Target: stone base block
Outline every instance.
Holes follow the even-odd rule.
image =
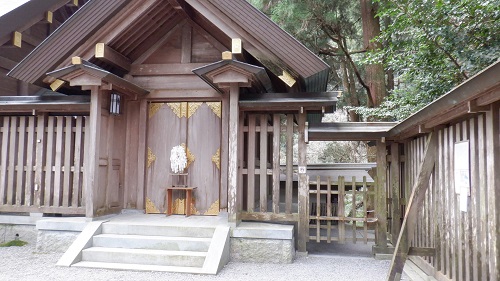
[[[37,239],[37,231],[34,225],[26,225],[4,224],[0,224],[0,243],[8,242],[16,239],[16,234],[18,234],[19,240],[25,241],[31,244],[36,243]]]
[[[40,253],[55,252],[64,253],[69,247],[76,239],[80,232],[62,231],[39,230],[38,232],[36,246],[36,251]]]
[[[294,259],[295,249],[294,244],[294,240],[266,239],[236,238],[231,238],[231,261],[244,262],[267,263],[292,263]]]

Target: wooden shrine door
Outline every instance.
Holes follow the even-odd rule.
[[[188,174],[187,182],[188,186],[197,187],[193,193],[193,204],[191,208],[192,214],[205,215],[215,215],[219,214],[220,168],[221,122],[221,102],[178,102],[174,103],[150,103],[149,109],[147,137],[146,186],[146,213],[166,213],[165,187],[172,185],[170,158],[171,149],[175,146],[182,145],[187,149],[188,166],[185,170]],[[174,192],[173,197],[174,214],[184,214],[184,206],[185,196],[184,192]]]

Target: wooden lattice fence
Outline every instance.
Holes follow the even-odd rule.
[[[72,214],[85,214],[83,186],[83,171],[86,116],[56,116],[39,115],[35,116],[0,116],[0,212],[34,212]]]

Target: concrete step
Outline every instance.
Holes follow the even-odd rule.
[[[93,246],[96,247],[122,248],[137,249],[149,249],[179,251],[192,251],[207,252],[211,242],[211,238],[197,237],[175,237],[153,236],[131,235],[109,234],[101,234],[93,237]]]
[[[115,263],[99,262],[83,261],[72,265],[73,267],[93,268],[107,269],[120,270],[145,271],[150,272],[154,271],[161,272],[173,272],[182,273],[201,274],[205,273],[202,268],[196,267],[172,266],[147,265],[141,264],[129,264]]]
[[[107,222],[102,225],[102,234],[140,235],[151,236],[182,237],[199,237],[210,238],[214,235],[215,227],[201,227],[179,226],[174,227],[166,225],[137,224],[115,223],[111,222]]]
[[[199,267],[203,266],[207,254],[206,252],[184,251],[150,250],[152,249],[127,249],[119,248],[97,247],[91,247],[82,251],[82,261],[86,261],[110,263],[137,264],[149,265],[168,266]]]

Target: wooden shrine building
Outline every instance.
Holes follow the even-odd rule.
[[[165,187],[173,185],[169,159],[172,146],[183,145],[188,153],[187,184],[196,188],[190,211],[198,215],[215,215],[222,211],[228,212],[230,222],[237,224],[240,220],[285,221],[298,223],[303,229],[301,243],[304,252],[307,226],[307,182],[305,172],[299,175],[299,189],[292,187],[293,155],[298,153],[299,165],[305,167],[305,138],[306,122],[334,109],[337,93],[325,93],[330,67],[246,1],[153,0],[139,1],[118,0],[114,1],[89,1],[7,73],[9,77],[48,90],[44,93],[28,92],[28,97],[5,97],[0,106],[2,120],[0,212],[34,212],[84,215],[90,218],[117,213],[126,208],[144,210],[148,213],[162,213],[166,212]],[[287,148],[287,157],[285,161],[286,186],[280,187],[281,168],[279,151],[282,141]],[[184,213],[184,193],[174,193],[174,213]],[[298,152],[293,152],[294,134],[298,133]]]
[[[227,212],[229,225],[236,226],[243,221],[278,222],[295,226],[294,240],[298,251],[305,252],[307,242],[375,242],[374,253],[394,254],[388,280],[398,280],[408,256],[429,274],[440,280],[498,280],[500,273],[500,209],[496,199],[499,183],[500,132],[499,115],[500,63],[496,63],[401,123],[321,123],[321,116],[335,109],[337,93],[326,92],[330,68],[325,63],[245,0],[147,0],[81,1],[33,0],[0,18],[0,213],[37,213],[86,216],[89,220],[131,209],[153,213],[166,213],[166,188],[174,185],[169,154],[174,146],[183,146],[187,152],[186,185],[195,188],[189,210],[191,214],[205,217]],[[307,141],[374,141],[377,147],[377,164],[317,166],[307,165]],[[172,209],[175,214],[184,214],[185,192],[174,191]],[[345,212],[349,196],[351,206],[362,205],[362,215]]]

